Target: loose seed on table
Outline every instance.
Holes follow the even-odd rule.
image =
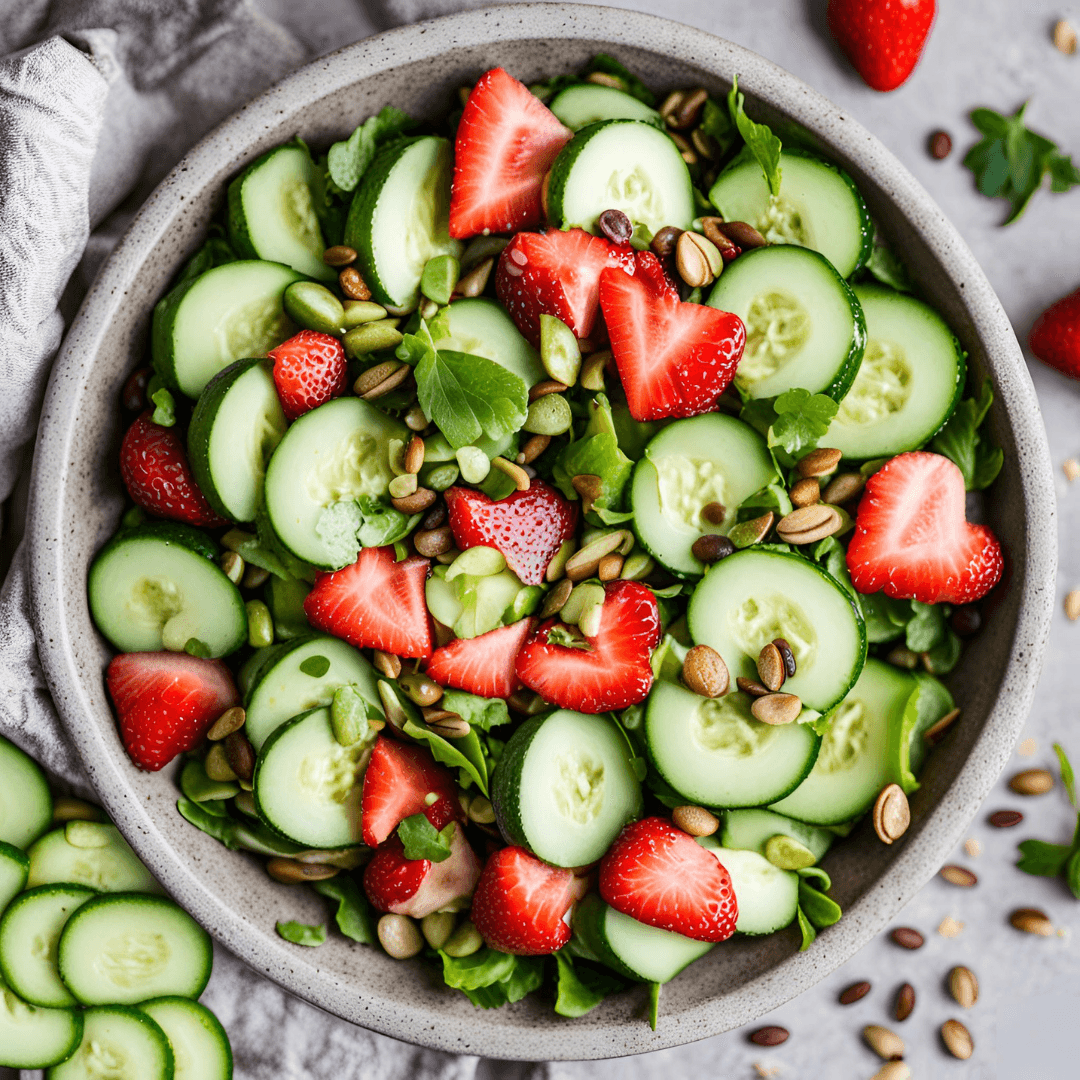
[[[1063,463],[1062,468],[1067,480],[1071,483],[1080,478],[1080,461],[1075,458],[1068,458]]]
[[[952,150],[952,138],[946,131],[939,129],[930,134],[928,141],[928,147],[931,157],[937,160],[943,160],[948,157]]]
[[[905,834],[910,824],[910,809],[907,797],[900,785],[893,783],[883,788],[876,800],[873,809],[873,826],[879,838],[886,844],[891,844]]]
[[[783,658],[778,647],[771,642],[763,646],[757,659],[757,670],[761,684],[773,692],[779,691],[787,678],[787,674]]]
[[[1017,746],[1017,753],[1022,756],[1029,757],[1038,752],[1039,746],[1037,740],[1033,738],[1026,738]]]
[[[802,712],[802,704],[800,699],[794,695],[783,693],[769,693],[764,696],[755,698],[751,706],[751,711],[754,717],[761,722],[772,725],[782,725],[794,722]]]
[[[449,527],[444,525],[434,529],[417,531],[414,535],[413,540],[417,553],[425,557],[432,558],[450,551],[454,545],[453,535]]]
[[[453,932],[457,918],[453,912],[434,912],[423,917],[421,921],[421,931],[426,941],[432,948],[441,949]]]
[[[358,256],[357,250],[345,245],[334,245],[325,250],[322,257],[325,264],[332,267],[339,268],[352,264]]]
[[[596,223],[605,237],[614,244],[621,245],[629,243],[633,230],[633,225],[625,213],[617,209],[611,209],[601,212]]]
[[[730,530],[728,538],[735,548],[740,549],[746,548],[762,541],[772,528],[775,516],[771,510],[757,518],[737,524]]]
[[[233,551],[225,551],[222,555],[219,561],[219,565],[228,578],[235,584],[239,584],[243,576],[245,569],[245,563],[241,556],[237,553]]]
[[[266,870],[269,876],[284,884],[298,884],[326,880],[337,876],[340,871],[338,867],[324,864],[306,863],[283,857],[271,857],[266,864]]]
[[[225,783],[237,780],[238,776],[230,766],[223,743],[219,742],[212,745],[204,761],[204,769],[209,779],[219,782]]]
[[[940,741],[955,722],[959,718],[961,710],[955,707],[926,731],[923,736],[924,740],[930,745],[935,745]]]
[[[443,698],[443,688],[426,676],[418,672],[399,677],[398,682],[405,694],[417,705],[423,707],[434,705]]]
[[[418,435],[414,434],[410,440],[404,455],[404,463],[405,473],[414,474],[418,473],[424,462],[425,450],[424,440]]]
[[[261,567],[250,564],[247,564],[240,582],[241,587],[247,589],[252,589],[260,587],[269,579],[269,572]]]
[[[696,559],[710,566],[731,554],[735,551],[735,546],[728,537],[717,534],[705,534],[696,539],[691,547],[691,552]]]
[[[951,1019],[945,1022],[940,1029],[942,1039],[948,1051],[955,1057],[962,1060],[970,1059],[974,1050],[974,1042],[968,1029],[959,1020]]]
[[[969,968],[962,966],[955,966],[949,973],[948,980],[949,992],[957,1003],[966,1009],[970,1009],[979,999],[979,988],[977,978]]]
[[[682,678],[687,687],[695,693],[708,698],[720,697],[728,692],[730,681],[730,675],[726,664],[721,655],[707,645],[695,645],[687,653],[684,659],[682,669]]]
[[[613,581],[621,576],[625,557],[617,552],[603,556],[598,566],[598,576],[601,582]]]
[[[242,730],[236,730],[227,736],[221,743],[215,744],[223,746],[226,758],[230,767],[239,779],[248,781],[252,779],[256,761],[254,749]]]
[[[787,515],[778,522],[776,528],[778,536],[784,541],[797,545],[815,543],[839,531],[842,526],[842,520],[838,512],[830,505],[823,503],[799,508]]]
[[[821,495],[820,486],[816,477],[806,477],[796,482],[791,489],[790,496],[792,503],[796,508],[800,508],[816,504],[820,501]]]
[[[972,887],[978,883],[977,875],[965,868],[954,864],[947,864],[939,870],[940,875],[946,882],[959,887]]]
[[[348,299],[364,301],[370,300],[372,295],[370,289],[359,272],[352,266],[346,266],[339,274],[339,285],[341,290]]]
[[[833,473],[839,464],[842,457],[841,451],[836,449],[822,447],[814,450],[799,460],[796,466],[796,470],[801,477],[820,477]]]
[[[672,811],[672,820],[676,827],[694,837],[712,836],[719,828],[719,819],[705,808],[695,805],[676,806]]]
[[[1080,616],[1080,590],[1073,590],[1066,595],[1064,601],[1064,610],[1067,618],[1071,621],[1076,621]]]
[[[858,473],[843,473],[834,476],[822,493],[822,501],[831,505],[842,505],[860,494],[865,485],[865,478]]]
[[[1058,20],[1053,29],[1053,44],[1058,51],[1066,55],[1076,54],[1078,41],[1076,32],[1070,23],[1065,20]]]
[[[720,232],[744,251],[768,245],[768,242],[760,232],[748,223],[739,221],[723,221],[717,227]]]
[[[947,916],[937,927],[937,931],[940,936],[947,938],[954,938],[960,935],[964,931],[965,924],[952,918],[951,916]]]
[[[1052,936],[1054,932],[1053,926],[1047,915],[1039,909],[1031,908],[1021,908],[1013,912],[1010,916],[1010,922],[1013,927],[1023,932],[1041,936]]]
[[[718,526],[722,525],[725,520],[727,511],[723,504],[713,501],[704,505],[700,511],[700,515],[704,521],[711,525]]]
[[[561,611],[573,589],[573,582],[566,578],[562,578],[546,596],[539,613],[541,619],[550,618]]]
[[[845,1005],[850,1005],[860,1000],[870,992],[871,988],[871,983],[867,981],[860,981],[851,985],[841,992],[838,999],[840,1004]]]
[[[1016,794],[1027,796],[1041,795],[1050,791],[1054,785],[1054,779],[1052,774],[1049,770],[1042,768],[1032,768],[1017,773],[1010,780],[1008,786]]]
[[[911,1080],[911,1070],[905,1061],[888,1061],[871,1078],[871,1080]]]
[[[524,444],[516,459],[516,463],[520,465],[527,465],[532,463],[547,449],[551,442],[551,436],[544,434],[533,434]]]
[[[905,1052],[904,1043],[900,1036],[884,1026],[871,1024],[864,1027],[862,1034],[868,1046],[883,1059],[902,1058]]]
[[[397,655],[381,650],[373,650],[373,663],[377,671],[389,679],[396,679],[402,672],[402,661]]]
[[[923,935],[918,931],[909,927],[898,927],[891,931],[890,936],[894,943],[904,948],[911,950],[915,950],[921,948],[925,942]]]
[[[894,1015],[897,1022],[902,1022],[910,1016],[916,1004],[916,996],[914,988],[910,983],[905,983],[898,989],[894,1007]]]
[[[780,637],[773,639],[772,644],[776,647],[780,654],[784,666],[786,677],[791,679],[796,673],[797,667],[795,657],[790,645],[785,638]]]
[[[790,1035],[787,1029],[774,1025],[758,1028],[749,1035],[750,1041],[757,1045],[770,1047],[780,1045],[787,1041]]]
[[[1012,810],[1003,810],[992,813],[989,817],[989,823],[996,828],[1005,828],[1012,827],[1019,824],[1023,821],[1023,815],[1021,812]]]
[[[436,498],[436,493],[428,488],[419,487],[412,494],[405,497],[391,499],[392,506],[401,513],[411,516],[411,515],[425,511],[433,504]]]
[[[240,707],[232,707],[222,712],[207,733],[208,740],[215,742],[221,741],[234,732],[242,728],[246,720],[246,714],[244,709]]]
[[[737,677],[736,681],[737,689],[753,697],[762,697],[767,695],[771,692],[765,687],[756,681],[743,677]]]
[[[390,913],[382,915],[377,924],[377,935],[382,946],[389,956],[396,959],[408,959],[418,954],[424,948],[424,940],[414,921],[404,915]]]

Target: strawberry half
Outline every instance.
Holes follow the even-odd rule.
[[[588,887],[586,879],[576,877],[571,870],[548,865],[521,847],[505,847],[491,855],[483,869],[473,897],[471,919],[489,946],[502,952],[520,955],[547,955],[563,947],[572,936],[567,915]]]
[[[370,847],[377,847],[389,838],[403,819],[423,812],[434,827],[441,830],[449,821],[462,818],[455,780],[448,771],[434,762],[429,753],[420,746],[399,742],[380,736],[377,740],[364,775],[361,803],[363,842]],[[433,794],[437,797],[429,803],[427,797]]]
[[[455,688],[487,698],[507,698],[514,692],[519,684],[515,669],[515,660],[533,624],[533,620],[526,618],[507,626],[501,627],[470,639],[458,638],[435,650],[427,666],[427,675],[442,686]]]
[[[494,547],[502,553],[509,567],[524,584],[541,585],[549,562],[565,541],[573,536],[577,520],[577,506],[543,481],[533,480],[528,490],[516,492],[496,502],[481,492],[455,486],[445,492],[449,524],[459,551],[480,545]]]
[[[133,763],[144,771],[158,771],[178,755],[196,747],[222,712],[240,703],[240,697],[229,669],[219,660],[206,660],[175,652],[139,652],[114,656],[106,671],[106,684],[118,714],[122,741]]]
[[[888,597],[914,599],[924,603],[968,604],[984,596],[1000,579],[1004,565],[1000,545],[989,528],[965,521],[965,483],[960,469],[948,458],[929,452],[909,452],[895,457],[869,478],[857,512],[855,531],[847,553],[847,564],[854,586],[861,594],[883,590]]]
[[[721,942],[732,936],[736,926],[738,907],[730,876],[713,855],[665,818],[651,817],[626,825],[599,864],[599,891],[603,900],[617,910],[641,922],[702,941]]]
[[[304,329],[267,353],[274,360],[273,377],[286,419],[291,421],[344,393],[347,379],[347,363],[341,341],[330,335]]]
[[[572,134],[526,86],[498,67],[487,71],[472,88],[457,129],[448,231],[453,238],[465,238],[484,233],[511,232],[539,224],[542,217],[541,190],[544,177]]]
[[[651,653],[660,640],[660,621],[656,597],[645,585],[629,581],[615,581],[605,584],[605,597],[598,635],[580,640],[582,647],[559,643],[558,639],[573,641],[575,631],[554,619],[544,622],[517,655],[516,669],[519,680],[549,703],[588,714],[625,708],[644,700],[652,686]]]
[[[1080,288],[1059,300],[1041,314],[1033,325],[1029,338],[1029,346],[1034,355],[1043,362],[1072,378],[1080,378]]]
[[[500,255],[496,273],[496,293],[522,334],[537,348],[540,343],[540,314],[553,315],[568,325],[579,338],[590,337],[598,315],[600,272],[606,268],[620,267],[632,275],[635,269],[635,252],[629,245],[615,245],[603,238],[593,236],[578,227],[565,231],[553,230],[543,233],[518,233]]]
[[[865,82],[873,89],[884,92],[895,89],[905,82],[917,64],[933,24],[936,12],[935,0],[829,0],[827,17],[830,30],[838,43]]]
[[[602,270],[599,289],[600,302],[630,413],[638,421],[675,417],[688,417],[715,410],[717,397],[728,387],[742,358],[746,332],[740,317],[701,304],[681,303],[656,260],[638,259],[638,270],[632,277],[620,269]]]
[[[121,476],[130,496],[139,507],[158,516],[196,526],[207,527],[228,524],[211,507],[195,482],[183,443],[175,428],[166,428],[152,422],[150,411],[139,416],[124,435],[120,451]]]
[[[430,562],[415,555],[397,563],[393,547],[363,548],[355,563],[340,570],[317,574],[314,586],[304,602],[305,614],[313,627],[343,639],[358,648],[378,649],[403,657],[430,657],[432,650],[431,625],[425,599],[425,584]]]

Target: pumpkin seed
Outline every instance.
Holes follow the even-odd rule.
[[[879,838],[885,843],[890,845],[905,834],[910,824],[910,808],[906,794],[898,784],[891,783],[880,791],[873,808],[873,826]]]
[[[332,267],[339,268],[352,264],[358,258],[358,253],[351,247],[344,245],[334,245],[325,250],[322,257],[325,264]]]
[[[783,834],[778,834],[769,838],[765,845],[764,854],[769,862],[780,869],[793,871],[813,866],[816,862],[816,856],[804,845],[793,838]]]
[[[790,492],[791,502],[796,508],[800,508],[813,505],[819,502],[821,498],[820,486],[817,478],[807,477],[801,479],[794,484]]]
[[[271,857],[266,864],[266,870],[269,876],[284,884],[299,884],[327,880],[338,875],[340,868],[324,864],[306,863],[283,857]]]
[[[435,949],[441,949],[453,933],[456,921],[456,915],[452,912],[434,912],[423,917],[420,925],[422,934],[429,945]]]
[[[523,430],[532,434],[551,437],[565,433],[570,429],[573,419],[571,408],[566,398],[558,394],[550,394],[539,398],[529,405]]]
[[[778,536],[786,542],[798,545],[815,543],[839,531],[842,526],[842,520],[835,508],[824,503],[818,503],[813,505],[798,508],[780,520],[776,527]]]
[[[491,462],[486,453],[477,447],[467,445],[456,450],[455,455],[461,476],[467,483],[476,485],[482,482],[490,472]]]
[[[208,740],[215,742],[221,741],[234,732],[242,728],[246,720],[246,714],[244,709],[240,707],[234,707],[224,710],[207,733]]]
[[[948,1051],[955,1057],[962,1060],[970,1059],[974,1051],[974,1042],[968,1029],[959,1020],[949,1019],[941,1026],[941,1037]]]
[[[707,698],[717,698],[727,693],[730,685],[730,675],[726,664],[721,655],[707,645],[695,645],[687,653],[682,664],[682,678],[687,687],[695,693]]]
[[[705,808],[695,805],[677,806],[672,811],[672,820],[676,827],[694,837],[711,836],[719,829],[719,819]]]

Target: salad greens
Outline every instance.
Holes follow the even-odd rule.
[[[1018,845],[1021,856],[1016,865],[1021,871],[1035,876],[1062,877],[1075,897],[1080,900],[1080,812],[1078,814],[1072,840],[1069,844],[1055,844],[1033,839],[1023,841]],[[1078,806],[1074,772],[1064,747],[1059,743],[1054,743],[1054,749],[1059,761],[1061,779],[1073,809],[1077,810]]]

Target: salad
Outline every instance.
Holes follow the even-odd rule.
[[[966,520],[966,494],[992,484],[1003,458],[983,427],[993,389],[969,377],[963,349],[878,236],[856,184],[794,130],[780,135],[747,117],[737,84],[719,101],[702,89],[675,90],[662,101],[611,57],[597,56],[584,73],[527,87],[499,67],[484,73],[447,118],[427,124],[388,106],[319,156],[298,138],[257,158],[229,186],[223,215],[154,310],[149,366],[129,379],[120,467],[133,506],[89,569],[89,602],[96,625],[117,650],[105,678],[133,764],[154,771],[181,756],[179,813],[229,847],[257,853],[278,882],[311,885],[334,902],[339,931],[401,960],[422,954],[479,1007],[501,1006],[545,985],[558,1013],[573,1018],[632,983],[648,983],[654,1027],[660,986],[731,936],[787,933],[804,948],[842,915],[821,858],[866,815],[884,844],[901,839],[925,756],[959,715],[944,677],[983,618],[978,604],[1002,577],[1002,550],[989,528]],[[324,942],[327,928],[287,924],[278,932],[303,946]]]

